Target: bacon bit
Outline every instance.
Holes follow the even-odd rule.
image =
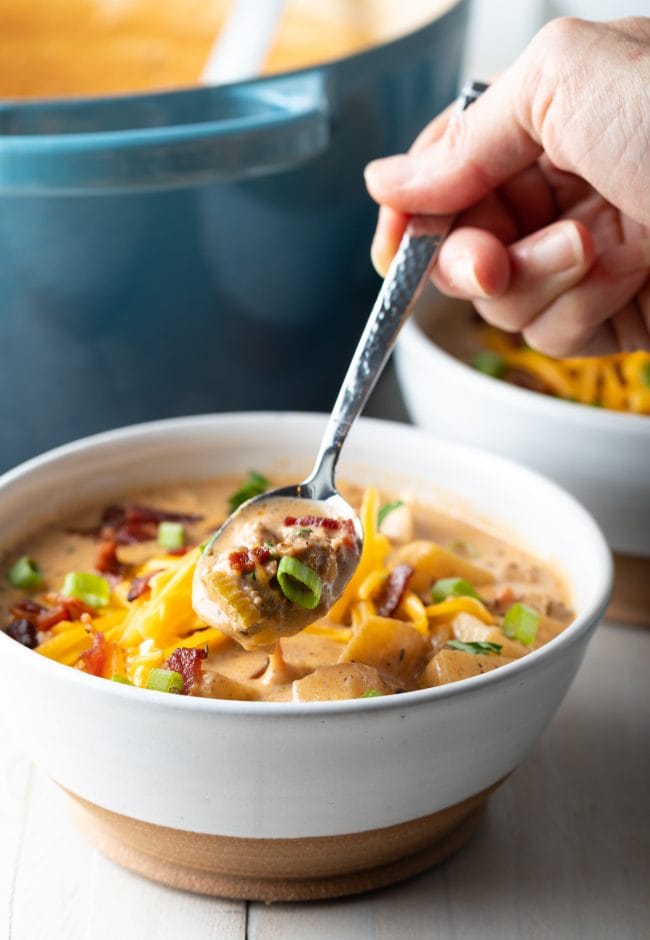
[[[50,608],[30,600],[24,600],[10,608],[11,615],[17,618],[27,620],[39,631],[47,631],[60,622],[66,620],[80,620],[82,614],[86,613],[91,616],[96,616],[96,610],[79,600],[58,595],[46,595],[46,599],[53,604]]]
[[[97,571],[103,574],[108,574],[119,577],[123,576],[129,566],[120,562],[117,556],[117,542],[114,540],[103,540],[97,545],[95,565]]]
[[[164,668],[178,672],[183,678],[183,687],[182,694],[189,694],[195,685],[200,682],[202,671],[202,662],[207,656],[207,650],[203,648],[189,648],[179,647],[170,655],[163,665]]]
[[[394,613],[399,605],[406,590],[409,582],[415,570],[411,566],[404,564],[394,566],[383,585],[378,604],[377,611],[378,616],[385,617],[391,617]]]
[[[229,558],[230,565],[234,570],[240,574],[245,574],[250,573],[255,570],[257,564],[263,565],[270,559],[271,555],[269,548],[262,546],[258,546],[251,549],[241,549],[230,553]]]
[[[516,602],[517,598],[514,592],[510,586],[506,586],[496,596],[493,603],[494,612],[501,614],[505,614],[512,604]]]
[[[337,520],[325,517],[319,517],[311,515],[308,515],[298,518],[291,516],[287,516],[284,521],[285,526],[319,527],[331,530],[336,530],[341,528],[341,523]]]
[[[139,598],[150,589],[150,580],[164,569],[156,569],[143,576],[134,578],[131,583],[127,597],[127,601],[131,602]]]
[[[79,669],[95,676],[102,676],[105,668],[108,650],[104,634],[101,632],[95,632],[92,638],[92,645],[90,649],[81,654],[78,665]]]
[[[166,549],[165,553],[172,556],[179,557],[183,556],[193,549],[191,545],[187,545],[174,549]]]
[[[88,529],[71,530],[76,534],[97,537],[105,541],[114,541],[118,546],[156,539],[158,523],[164,521],[179,522],[185,524],[192,524],[202,520],[203,516],[194,514],[173,512],[135,504],[129,504],[125,506],[111,505],[104,510],[98,527]]]

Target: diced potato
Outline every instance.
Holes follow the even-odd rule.
[[[387,690],[376,668],[360,663],[349,662],[319,667],[312,673],[292,683],[292,700],[296,702],[313,701],[325,701],[358,698],[370,690],[384,694]]]
[[[405,504],[393,510],[386,516],[381,525],[380,532],[385,535],[394,543],[400,544],[410,542],[414,537],[414,523],[412,506]]]
[[[476,588],[493,583],[495,579],[491,572],[427,540],[416,540],[396,549],[391,558],[391,564],[407,564],[415,569],[408,586],[417,593],[426,594],[435,580],[451,577],[462,577]]]
[[[416,675],[422,667],[424,658],[428,651],[428,644],[415,628],[399,620],[374,616],[370,616],[353,629],[352,637],[342,652],[339,662],[356,662],[375,667],[379,672],[403,682]]]
[[[534,643],[528,648],[528,650],[542,646],[561,633],[565,626],[559,620],[541,614]]]
[[[514,661],[512,658],[501,655],[490,654],[486,655],[468,653],[446,648],[440,651],[430,660],[423,674],[421,683],[421,687],[430,687],[442,685],[485,673]]]
[[[463,642],[489,642],[501,645],[501,655],[511,658],[518,658],[525,654],[528,650],[523,644],[518,641],[508,638],[499,627],[486,625],[471,615],[463,612],[455,617],[452,624],[452,630],[454,638]]]

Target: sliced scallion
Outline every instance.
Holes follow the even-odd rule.
[[[162,521],[158,524],[157,539],[158,543],[164,550],[173,551],[184,547],[185,543],[185,531],[182,523],[171,521]]]
[[[75,598],[92,607],[97,608],[105,606],[109,603],[111,590],[108,581],[100,575],[89,572],[69,572],[64,578],[63,595]]]
[[[641,365],[639,374],[641,381],[646,387],[650,387],[650,362],[645,362]]]
[[[502,649],[502,645],[487,641],[476,641],[466,642],[453,639],[446,642],[446,646],[451,649],[476,655],[481,654],[500,654]]]
[[[301,607],[308,609],[313,609],[318,605],[322,592],[322,582],[318,574],[306,565],[291,556],[283,556],[278,564],[277,579],[283,594],[287,599]]]
[[[397,499],[393,501],[385,504],[378,510],[377,524],[379,530],[387,516],[395,510],[404,505],[403,500]]]
[[[507,369],[507,365],[501,356],[494,352],[489,350],[484,350],[477,353],[472,359],[471,364],[475,369],[493,378],[502,378]]]
[[[38,588],[43,582],[43,574],[39,565],[31,558],[25,555],[18,559],[9,570],[7,576],[11,584],[15,587],[20,589],[31,590]]]
[[[146,689],[170,693],[180,693],[183,689],[183,678],[181,674],[176,671],[158,668],[152,668],[149,673],[146,684]]]
[[[431,589],[431,597],[435,604],[443,601],[450,597],[471,597],[476,599],[480,599],[474,587],[466,580],[460,577],[452,578],[438,579],[433,585]]]
[[[381,697],[382,693],[378,690],[373,688],[371,688],[366,690],[366,691],[362,693],[361,698],[366,698]]]
[[[131,686],[133,684],[125,675],[116,674],[111,677],[111,681]]]
[[[508,610],[504,617],[503,624],[503,631],[507,637],[517,640],[529,647],[535,640],[540,618],[539,614],[526,605],[519,603],[515,603]]]

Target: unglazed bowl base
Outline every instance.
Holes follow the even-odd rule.
[[[261,839],[226,837],[187,832],[140,821],[106,810],[70,793],[74,818],[84,834],[107,857],[135,873],[168,886],[208,895],[244,900],[269,902],[318,900],[346,896],[384,887],[410,878],[445,860],[463,846],[473,834],[492,787],[460,803],[428,816],[397,825],[349,835],[284,839]]]
[[[614,554],[615,569],[614,592],[606,616],[610,619],[640,626],[650,626],[650,558],[639,557],[618,553]]]

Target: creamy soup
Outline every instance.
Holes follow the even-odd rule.
[[[0,0],[0,97],[11,98],[122,93],[196,85],[213,42],[223,24],[229,9],[229,0]],[[346,56],[415,28],[452,5],[452,0],[412,0],[406,8],[390,0],[288,0],[263,70],[268,73],[291,70]]]
[[[477,675],[508,664],[553,639],[572,619],[568,594],[562,579],[552,568],[485,528],[414,501],[406,495],[342,485],[343,496],[359,510],[365,537],[359,562],[345,590],[324,617],[270,646],[246,651],[224,631],[203,622],[192,608],[192,581],[204,544],[237,504],[270,484],[258,473],[246,481],[231,478],[147,489],[45,527],[5,554],[0,592],[0,616],[8,635],[44,656],[107,679],[161,691],[239,700],[304,701],[370,697],[426,688]],[[302,518],[287,517],[271,528],[285,540],[307,541]]]
[[[296,634],[310,623],[324,617],[343,592],[359,561],[360,545],[352,518],[342,518],[326,511],[322,504],[286,497],[262,498],[242,507],[218,536],[206,546],[197,564],[193,589],[193,607],[201,619],[231,636],[247,649],[269,644],[280,637]]]

